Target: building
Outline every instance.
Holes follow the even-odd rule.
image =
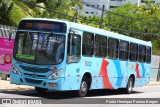
[[[124,4],[129,2],[133,4],[137,4],[138,6],[144,4],[144,1],[146,0],[80,0],[81,4],[82,2],[83,8],[83,9],[79,11],[80,13],[86,16],[92,16],[94,15],[101,16],[102,12],[103,4],[105,8],[103,9],[108,10],[113,10],[111,9],[116,8],[123,5]],[[150,0],[151,2],[151,3],[155,4],[159,2],[160,2],[160,0]]]
[[[104,4],[105,8],[105,11],[108,7],[107,8],[108,4],[107,6],[109,0],[80,0],[81,4],[82,2],[83,8],[84,9],[80,10],[80,13],[86,16],[93,16],[94,15],[101,16],[102,12],[102,8]]]

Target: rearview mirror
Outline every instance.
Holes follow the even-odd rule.
[[[73,44],[71,45],[76,45],[77,38],[75,34],[75,31],[74,30],[70,30],[69,34],[73,36],[71,37],[72,39],[71,43]]]
[[[74,35],[72,39],[72,45],[76,45],[77,41],[77,36]]]
[[[75,35],[75,31],[74,30],[70,30],[70,32],[68,33]]]

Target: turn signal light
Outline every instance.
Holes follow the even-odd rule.
[[[56,83],[48,83],[48,87],[49,86],[57,87],[59,85]]]

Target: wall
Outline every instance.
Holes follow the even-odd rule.
[[[152,55],[152,60],[151,69],[152,67],[150,74],[151,80],[154,81],[159,81],[160,75],[160,56]]]

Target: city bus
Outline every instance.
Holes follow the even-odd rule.
[[[146,85],[150,80],[151,59],[152,51],[152,45],[150,41],[145,41],[123,35],[100,29],[68,21],[55,19],[37,18],[25,18],[20,21],[15,37],[15,41],[13,53],[12,66],[10,73],[10,84],[16,84],[34,86],[36,91],[43,94],[47,92],[47,90],[68,91],[76,91],[79,96],[82,97],[86,96],[89,90],[100,89],[117,89],[128,94],[132,93],[132,89],[135,87],[140,87]]]

